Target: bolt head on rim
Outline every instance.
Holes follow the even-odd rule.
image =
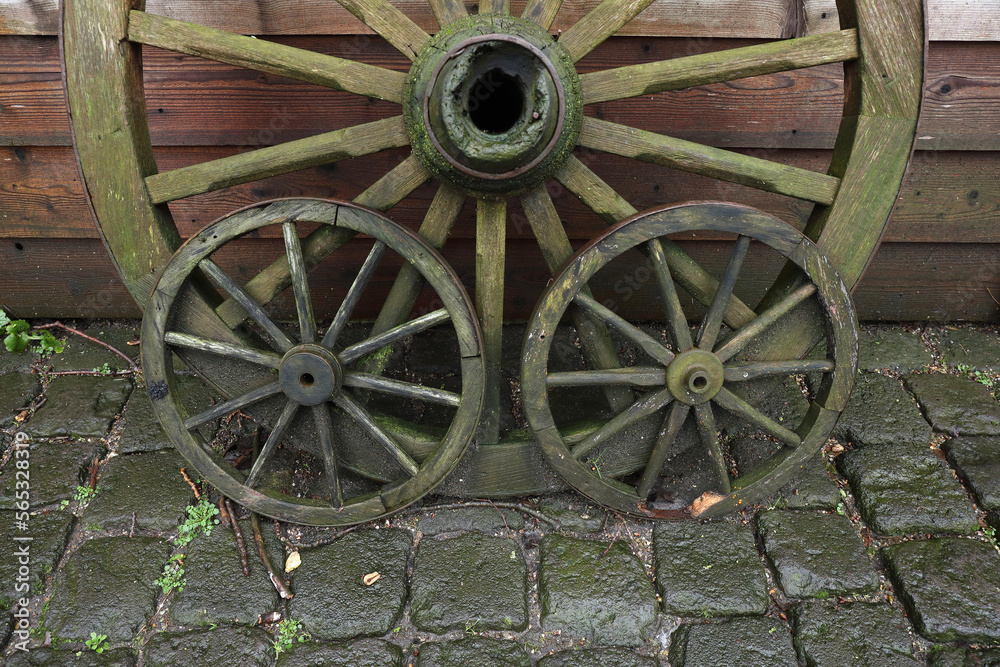
[[[724,381],[724,365],[717,356],[708,350],[692,349],[677,355],[667,368],[667,385],[675,399],[692,406],[703,404],[711,400],[722,388]]]
[[[522,192],[548,177],[568,156],[579,134],[582,112],[579,79],[568,55],[546,32],[531,22],[505,16],[479,15],[458,21],[436,35],[429,46],[421,51],[410,72],[404,97],[404,118],[416,155],[438,176],[478,196],[508,196]]]
[[[291,348],[282,359],[279,369],[279,382],[283,392],[290,400],[305,406],[317,405],[327,400],[342,387],[343,371],[338,359],[327,348],[314,344],[303,344]]]

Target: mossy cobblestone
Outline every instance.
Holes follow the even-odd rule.
[[[567,650],[554,653],[544,657],[538,661],[537,667],[657,667],[657,661],[653,658],[639,655],[627,649],[619,648],[600,648],[596,649]]]
[[[84,438],[104,436],[116,414],[121,410],[132,388],[132,383],[125,379],[102,376],[66,376],[54,378],[45,393],[47,400],[28,421],[25,430],[31,436],[44,438],[59,437],[73,437]]]
[[[699,667],[710,665],[797,667],[798,663],[789,630],[779,621],[765,617],[747,617],[724,621],[685,625],[673,633],[670,654],[670,667]]]
[[[30,484],[29,502],[32,509],[38,509],[55,503],[73,498],[79,486],[85,482],[85,471],[92,464],[94,457],[104,453],[101,443],[83,441],[61,442],[38,441],[31,444],[29,460]],[[0,509],[14,509],[17,497],[15,465],[8,465],[0,475]]]
[[[274,652],[267,634],[260,629],[235,626],[188,632],[167,632],[154,634],[144,648],[145,667],[201,667],[210,665],[214,667],[272,667],[274,660]]]
[[[458,640],[445,642],[432,642],[420,645],[416,667],[464,667],[474,665],[478,667],[530,667],[530,659],[526,651],[515,642],[476,636]]]
[[[28,407],[41,392],[41,383],[38,377],[27,373],[12,372],[0,375],[0,427],[14,422],[20,408]]]
[[[403,654],[399,647],[380,640],[361,640],[356,642],[343,644],[309,643],[301,644],[278,656],[274,667],[403,667]]]
[[[894,372],[911,372],[921,370],[933,363],[933,356],[931,351],[925,344],[920,334],[907,331],[903,329],[863,329],[860,333],[858,367],[862,371],[886,370]]]
[[[923,417],[915,401],[904,389],[900,381],[892,377],[874,374],[860,374],[857,380],[848,405],[833,431],[834,436],[846,442],[869,445],[884,445],[900,443],[926,444],[930,442],[932,435],[931,427]]]
[[[905,376],[906,385],[913,392],[934,429],[953,436],[966,435],[1000,435],[1000,405],[986,386],[966,377],[938,373],[934,374],[916,374]]]
[[[952,439],[943,444],[943,448],[947,454],[948,461],[975,496],[977,502],[982,509],[992,511],[1000,510],[1000,437],[978,436],[970,436]]]
[[[908,630],[909,625],[900,610],[887,604],[856,603],[836,606],[820,603],[804,603],[794,608],[794,642],[804,663],[816,667],[850,667],[863,664],[876,665],[880,667],[916,667],[922,663],[913,657],[913,642]]]

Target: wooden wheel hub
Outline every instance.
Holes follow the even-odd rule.
[[[534,24],[509,17],[474,16],[454,24],[435,38],[436,48],[424,50],[411,70],[404,108],[407,127],[418,156],[440,176],[473,193],[503,195],[519,192],[548,176],[564,160],[579,133],[581,118],[578,76],[564,51]]]
[[[321,404],[338,391],[342,383],[343,372],[340,364],[334,355],[325,348],[315,344],[302,344],[289,350],[282,359],[279,369],[279,380],[283,393],[290,399],[301,405],[311,406]]]
[[[721,390],[724,380],[724,367],[720,359],[714,354],[706,350],[692,349],[678,355],[668,366],[666,375],[668,388],[676,399],[688,405],[698,405],[708,402]]]

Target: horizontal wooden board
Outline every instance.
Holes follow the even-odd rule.
[[[927,320],[995,321],[1000,315],[1000,307],[992,297],[1000,292],[1000,244],[883,244],[855,295],[860,319],[894,321]],[[139,315],[117,278],[100,242],[92,239],[39,239],[20,241],[7,239],[0,240],[0,283],[5,285],[2,307],[18,317],[132,317]],[[548,278],[537,250],[529,241],[515,241],[509,246],[505,306],[508,319],[525,319]],[[452,244],[446,254],[464,280],[472,279],[473,241],[465,240]],[[701,248],[688,249],[714,267],[720,269],[727,255],[714,244],[702,244]],[[624,309],[634,308],[640,317],[649,313],[639,298],[620,299]],[[239,260],[253,253],[236,253],[225,261],[226,268],[239,275]],[[352,277],[346,274],[341,281],[341,290]]]
[[[669,34],[694,37],[723,36],[771,37],[797,30],[812,34],[836,29],[838,18],[835,0],[805,0],[802,11],[790,12],[788,0],[758,0],[751,5],[739,0],[720,0],[710,3],[693,3],[688,0],[659,0],[624,29],[630,34]],[[322,34],[361,33],[365,28],[345,11],[325,0],[215,0],[208,2],[193,0],[148,0],[147,7],[150,12],[246,34]],[[932,40],[992,41],[1000,39],[1000,0],[928,0],[928,31]],[[53,35],[58,33],[58,0],[9,0],[0,6],[0,34],[34,34]],[[436,25],[427,3],[420,0],[392,0],[394,4],[428,31],[435,31]],[[553,26],[554,31],[565,29],[597,4],[598,0],[581,0],[565,4]],[[512,1],[512,13],[521,13],[525,2]],[[466,0],[465,5],[473,12],[478,1]]]
[[[919,152],[915,154],[886,236],[887,241],[935,242],[943,238],[952,243],[1000,243],[1000,172],[995,155],[982,152]],[[87,207],[72,150],[67,147],[0,148],[0,160],[5,178],[0,184],[0,238],[97,238],[97,231]],[[185,238],[210,222],[240,207],[264,200],[297,195],[350,200],[401,160],[406,152],[399,150],[320,168],[316,168],[174,202],[169,206]],[[812,208],[808,203],[662,167],[642,165],[621,157],[580,154],[638,210],[683,201],[704,199],[740,202],[766,211],[798,227],[803,226]],[[576,241],[587,240],[606,228],[603,222],[553,182],[552,191],[568,234]],[[421,186],[390,213],[391,219],[417,229],[434,193],[434,185]],[[160,167],[167,169],[189,163],[222,157],[230,151],[223,148],[177,148],[159,150]],[[822,171],[830,160],[827,151],[783,150],[771,153],[770,158],[785,164]],[[508,234],[514,238],[531,238],[530,226],[516,205],[511,206]],[[470,201],[453,235],[458,238],[472,237],[474,212]]]
[[[146,49],[147,106],[154,145],[209,145],[254,146],[296,139],[397,114],[400,106],[150,48]],[[831,148],[841,115],[842,92],[841,66],[831,65],[782,74],[588,106],[587,112],[601,118],[716,146],[756,148]],[[918,144],[924,150],[1000,150],[1000,44],[939,43],[932,46],[929,57],[926,90]],[[70,145],[71,139],[59,68],[57,43],[53,38],[0,36],[0,145]],[[580,64],[581,72],[681,56],[691,50],[690,40],[621,38],[596,50]],[[384,44],[358,51],[350,38],[288,37],[281,42],[396,69],[406,68],[408,61]],[[693,47],[700,51],[750,44],[745,40],[716,40]]]

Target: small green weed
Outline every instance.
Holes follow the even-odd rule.
[[[307,641],[311,636],[302,630],[302,625],[300,621],[289,618],[285,618],[278,624],[274,639],[272,643],[277,658],[281,653],[290,651],[296,643],[301,643]]]
[[[107,640],[107,635],[103,634],[98,634],[95,632],[90,632],[90,638],[85,643],[88,648],[95,651],[97,653],[103,653],[104,650],[109,647]]]
[[[997,543],[996,536],[995,534],[996,530],[993,526],[987,526],[982,526],[982,532],[989,540],[995,544]]]
[[[177,554],[170,558],[164,568],[163,573],[160,578],[156,579],[153,583],[160,586],[164,595],[168,594],[173,590],[183,591],[186,584],[184,577],[185,570],[183,564],[184,554]]]
[[[200,501],[195,505],[187,507],[188,517],[179,528],[179,535],[174,541],[175,546],[186,546],[200,533],[210,535],[214,526],[220,522],[216,517],[219,513],[219,509],[206,498],[202,497]]]
[[[75,492],[72,500],[77,502],[80,509],[86,508],[96,495],[100,489],[100,486],[93,488],[88,486],[78,485]],[[65,509],[71,501],[69,500],[63,500],[60,504],[60,509]]]
[[[111,368],[109,363],[105,362],[101,367],[96,367],[92,369],[92,372],[97,373],[103,375],[112,375],[116,370]]]
[[[973,369],[969,364],[958,364],[954,367],[959,373],[985,386],[997,397],[1000,392],[1000,384],[994,376],[982,370]]]
[[[33,329],[28,322],[22,319],[11,320],[5,311],[0,310],[0,335],[4,336],[4,344],[7,350],[14,353],[19,353],[30,347],[33,352],[46,356],[52,353],[59,353],[63,351],[65,343],[57,339],[50,331]]]

